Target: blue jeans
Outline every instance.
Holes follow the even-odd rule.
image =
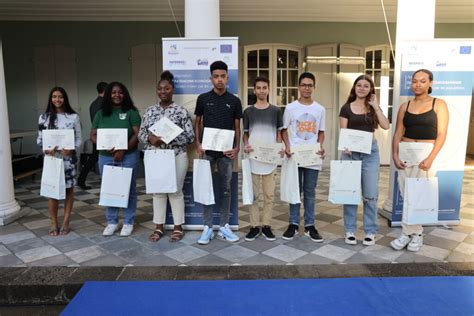
[[[354,152],[350,155],[342,154],[342,160],[347,160],[362,161],[361,187],[362,189],[363,211],[363,223],[365,234],[376,234],[378,230],[377,211],[378,189],[379,172],[380,168],[380,162],[378,146],[376,140],[372,144],[371,153],[369,154]],[[355,232],[357,227],[357,205],[344,205],[344,227],[346,232]]]
[[[112,156],[107,156],[99,155],[99,166],[100,174],[102,175],[104,165],[110,165],[121,166],[133,169],[132,173],[132,177],[129,197],[128,208],[123,209],[123,224],[134,224],[134,222],[137,204],[136,181],[139,163],[139,151],[134,151],[134,152],[124,155],[122,162],[114,161]],[[119,215],[118,217],[119,208],[115,207],[106,207],[106,216],[107,224],[118,224]]]
[[[319,170],[315,170],[301,167],[298,170],[299,182],[300,194],[303,193],[304,195],[303,201],[304,207],[304,226],[314,226],[315,216],[315,193],[319,172]],[[300,211],[301,203],[296,204],[290,204],[290,216],[289,220],[290,224],[299,225],[300,219]]]
[[[219,220],[220,226],[224,226],[224,225],[229,223],[230,205],[230,196],[232,173],[232,168],[233,160],[227,157],[216,158],[205,154],[203,159],[209,160],[210,164],[212,173],[215,169],[216,164],[218,171],[218,175],[220,178],[220,182],[219,193],[220,197],[219,201],[220,221]],[[213,213],[214,205],[203,205],[203,224],[209,227],[213,228]],[[217,183],[213,183],[214,187]]]

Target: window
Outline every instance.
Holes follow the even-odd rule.
[[[254,80],[259,76],[264,76],[270,78],[269,74],[270,68],[270,62],[269,49],[258,49],[254,50],[247,51],[247,73],[246,87],[247,95],[247,104],[253,104],[256,102],[256,98],[253,92],[253,88]]]
[[[244,48],[245,59],[244,64],[245,73],[244,74],[244,91],[246,91],[246,96],[247,106],[256,103],[256,98],[253,91],[253,85],[254,81],[257,76],[266,76],[270,81],[270,89],[269,102],[278,106],[284,107],[298,98],[298,77],[301,71],[302,53],[301,48],[287,45],[279,45],[264,44],[260,45],[251,45]]]
[[[374,81],[377,98],[379,99],[382,109],[385,107],[384,103],[386,102],[388,106],[386,114],[391,124],[392,121],[393,91],[394,79],[394,61],[388,45],[380,45],[366,48],[366,74],[372,77]],[[381,89],[385,89],[387,91],[381,91]],[[388,100],[383,100],[385,98]]]

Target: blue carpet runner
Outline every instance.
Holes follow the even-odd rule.
[[[399,277],[395,278],[362,278],[316,279],[260,280],[188,281],[127,281],[105,282],[87,282],[61,314],[66,316],[73,315],[205,315],[329,315],[451,315],[459,316],[474,315],[474,277]]]

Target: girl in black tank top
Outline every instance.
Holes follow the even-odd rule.
[[[435,140],[437,136],[437,117],[436,113],[434,109],[436,98],[434,98],[432,104],[432,108],[428,111],[423,113],[417,114],[410,113],[409,110],[410,101],[408,102],[405,114],[403,120],[403,124],[405,128],[404,137],[406,138],[424,140]]]
[[[433,163],[445,143],[448,127],[449,115],[448,108],[444,100],[432,98],[432,108],[426,112],[418,114],[410,113],[409,110],[410,102],[407,103],[406,108],[400,107],[397,119],[395,132],[393,137],[392,148],[393,161],[396,168],[398,176],[397,181],[399,188],[398,193],[400,197],[404,197],[405,182],[406,178],[422,178],[435,176],[436,172],[432,167]],[[414,252],[420,250],[423,245],[423,226],[420,224],[409,224],[402,221],[404,217],[413,210],[408,207],[406,213],[401,217],[402,225],[402,231],[399,237],[391,241],[390,246],[396,250],[401,250],[405,248]],[[419,108],[426,106],[431,98],[429,94],[432,92],[433,77],[433,73],[426,69],[419,69],[413,73],[411,83],[411,89],[415,95],[414,102],[418,102],[411,107]],[[416,142],[427,143],[426,149],[430,153],[421,161],[416,161],[416,164],[409,164],[400,160],[399,153],[399,145],[404,142],[411,143]],[[393,198],[397,200],[398,196]],[[417,198],[426,198],[422,196]]]

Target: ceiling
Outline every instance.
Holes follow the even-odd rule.
[[[178,21],[184,21],[184,0],[0,0],[0,20],[9,21],[173,21],[173,11]],[[256,0],[220,0],[221,21],[322,21],[345,22],[384,22],[382,3],[384,3],[388,22],[396,22],[396,0]],[[436,23],[474,23],[474,0],[436,0]]]

